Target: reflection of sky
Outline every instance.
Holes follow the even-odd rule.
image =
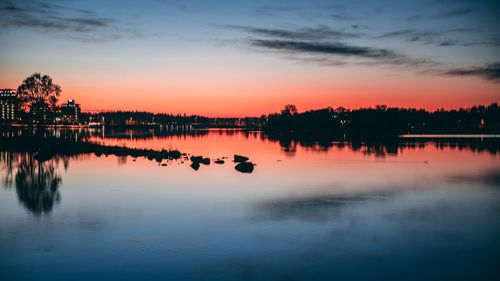
[[[274,280],[282,278],[296,280],[323,280],[327,279],[356,280],[371,278],[422,280],[467,279],[483,274],[482,279],[497,273],[496,263],[499,247],[498,207],[500,203],[497,185],[478,176],[498,168],[498,155],[446,147],[439,149],[432,145],[411,149],[402,149],[396,154],[382,159],[346,148],[333,147],[327,152],[314,151],[298,146],[295,155],[287,157],[276,142],[263,141],[258,138],[240,138],[241,134],[227,135],[212,134],[199,138],[149,140],[141,142],[155,148],[168,144],[194,154],[207,154],[202,145],[216,149],[216,154],[231,156],[235,151],[248,156],[258,164],[253,174],[241,174],[234,171],[233,164],[203,166],[195,172],[186,164],[160,167],[153,161],[140,159],[119,165],[116,157],[86,157],[70,160],[66,171],[61,160],[57,167],[63,182],[59,188],[61,199],[50,214],[35,217],[20,205],[13,189],[0,188],[0,255],[9,257],[0,262],[0,279],[28,281],[41,278],[83,280],[93,279],[152,280],[171,278],[178,280]]]
[[[89,109],[136,109],[241,116],[275,111],[288,102],[296,103],[302,109],[332,105],[365,106],[381,103],[405,106],[446,107],[498,101],[498,85],[486,79],[498,79],[498,65],[490,68],[486,65],[498,62],[498,48],[500,36],[497,29],[499,7],[497,1],[307,1],[177,1],[159,0],[137,1],[17,1],[1,0],[0,5],[1,26],[0,85],[14,87],[31,72],[40,71],[52,75],[64,88],[64,98],[74,97]]]

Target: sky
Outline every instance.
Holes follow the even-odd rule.
[[[86,111],[115,110],[142,110],[156,112],[198,114],[214,117],[253,116],[279,111],[285,104],[295,104],[300,111],[319,108],[343,106],[349,108],[367,107],[382,104],[391,106],[433,109],[463,107],[500,101],[500,0],[423,0],[419,1],[393,0],[277,0],[273,1],[251,0],[228,1],[192,0],[81,0],[0,0],[0,88],[15,88],[34,71],[49,75],[62,87],[61,101],[74,98]]]

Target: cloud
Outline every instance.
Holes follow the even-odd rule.
[[[327,26],[305,27],[293,30],[287,29],[262,28],[233,25],[221,25],[218,27],[241,30],[252,35],[247,41],[251,47],[255,47],[261,50],[267,50],[284,53],[286,59],[297,60],[302,62],[313,63],[322,65],[335,66],[351,64],[369,66],[384,65],[403,66],[434,67],[440,63],[424,59],[415,59],[389,49],[365,46],[360,46],[343,42],[343,40],[348,39],[366,38],[365,34],[341,30],[336,30]]]
[[[451,28],[453,29],[439,30],[429,30],[407,29],[402,29],[384,33],[373,38],[377,39],[381,39],[395,37],[403,37],[410,36],[422,38],[428,38],[428,39],[441,36],[452,33],[461,33],[474,32],[475,30],[464,28]]]
[[[460,68],[449,70],[443,73],[446,75],[453,76],[477,76],[482,78],[496,83],[500,83],[500,62],[497,62],[480,67]]]
[[[470,8],[459,8],[457,9],[453,9],[437,13],[425,15],[417,14],[406,17],[405,20],[413,21],[416,20],[435,20],[453,18],[463,16],[471,13],[474,11]]]
[[[384,33],[380,35],[373,37],[374,39],[403,38],[407,42],[420,43],[418,44],[441,46],[439,47],[448,46],[467,46],[482,45],[497,46],[498,44],[497,39],[482,41],[481,42],[477,41],[470,42],[462,41],[456,39],[448,38],[446,37],[454,34],[467,33],[477,32],[476,30],[465,28],[452,28],[454,29],[438,30],[428,30],[406,29],[402,29]]]
[[[137,30],[130,28],[124,28],[118,25],[117,21],[110,18],[100,17],[94,12],[89,10],[71,8],[54,4],[35,1],[29,3],[15,4],[7,0],[0,0],[0,27],[7,29],[22,29],[40,31],[46,33],[58,34],[64,32],[68,34],[67,37],[84,41],[102,41],[125,38],[139,37],[143,35]]]
[[[403,30],[398,30],[385,33],[374,38],[378,39],[393,37],[406,36],[411,35],[415,35],[416,31],[413,29],[401,29]]]
[[[271,49],[288,51],[305,53],[333,55],[350,56],[367,58],[382,59],[391,59],[400,58],[401,56],[390,50],[377,48],[353,46],[338,42],[320,43],[316,43],[300,41],[274,40],[251,39],[252,45],[259,47]]]
[[[352,20],[355,18],[351,16],[344,14],[336,13],[334,14],[329,15],[334,19],[341,21],[347,21]]]
[[[355,24],[351,25],[351,28],[356,30],[363,29],[369,29],[368,26],[361,24]]]
[[[442,41],[437,44],[439,46],[453,46],[460,45],[460,41],[456,40],[444,40],[446,41]]]
[[[364,61],[350,62],[350,64],[356,64],[369,66],[386,64],[402,66],[422,66],[431,67],[439,64],[430,60],[420,59],[414,59],[398,53],[392,50],[388,49],[352,45],[339,42],[322,42],[324,43],[287,40],[279,40],[251,39],[251,45],[256,47],[295,54],[305,54],[315,56],[321,56],[319,60],[316,58],[301,58],[301,60],[320,62],[327,65],[341,65],[346,63],[328,60],[326,58],[332,59],[352,58]]]
[[[442,13],[436,14],[433,16],[436,18],[446,18],[457,17],[469,14],[473,12],[473,10],[469,8],[463,8],[461,9],[455,9],[447,11]]]
[[[335,39],[352,38],[361,37],[362,35],[358,33],[347,32],[338,30],[335,30],[323,25],[318,26],[314,27],[306,27],[295,30],[261,28],[233,25],[226,25],[221,27],[243,30],[248,33],[268,37],[277,37],[286,39],[301,40],[312,40]]]

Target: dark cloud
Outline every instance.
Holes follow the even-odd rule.
[[[252,45],[259,47],[271,49],[304,53],[321,54],[332,55],[349,56],[378,59],[395,59],[403,57],[390,50],[367,47],[362,47],[344,44],[339,42],[319,43],[306,42],[302,41],[278,40],[271,40],[253,39],[251,41]]]
[[[355,25],[351,25],[351,28],[356,30],[363,29],[367,29],[369,28],[365,25],[359,24],[353,24]]]
[[[21,29],[41,31],[41,32],[59,34],[63,32],[67,33],[67,37],[85,41],[103,41],[121,38],[139,37],[143,35],[140,32],[131,28],[124,28],[118,25],[116,21],[110,18],[101,17],[97,16],[95,12],[82,9],[74,9],[54,4],[35,1],[31,2],[26,2],[22,5],[5,0],[0,0],[0,27],[4,29]]]
[[[372,37],[376,39],[397,38],[403,38],[407,42],[412,42],[426,45],[447,46],[468,46],[481,45],[498,46],[498,40],[494,39],[480,42],[478,41],[469,42],[457,40],[458,39],[447,38],[448,36],[452,36],[458,34],[477,32],[478,31],[470,29],[464,28],[452,28],[454,29],[440,30],[428,30],[406,29],[397,30],[389,32],[374,37]]]
[[[460,41],[456,40],[444,40],[446,41],[442,41],[437,44],[439,46],[453,46],[460,45]]]
[[[393,37],[405,36],[409,36],[410,35],[414,36],[416,32],[416,30],[412,29],[401,29],[403,30],[398,30],[385,33],[381,35],[374,37],[377,39]]]
[[[424,38],[432,38],[441,36],[453,33],[463,33],[474,32],[476,31],[471,29],[465,28],[452,28],[454,29],[436,30],[429,30],[407,29],[402,29],[389,32],[373,37],[376,39],[379,39],[395,37],[404,37],[408,36]]]
[[[256,47],[272,50],[295,54],[305,54],[322,56],[319,60],[312,59],[313,61],[322,63],[328,65],[340,65],[345,64],[342,62],[326,60],[325,57],[332,58],[347,58],[362,59],[365,61],[359,62],[352,62],[351,64],[367,65],[369,66],[386,64],[402,66],[423,66],[430,67],[438,65],[439,63],[423,59],[414,59],[398,53],[392,50],[380,48],[359,46],[351,45],[339,42],[326,42],[322,43],[301,41],[285,40],[274,40],[252,39],[251,44]],[[312,61],[308,57],[306,61]]]
[[[341,21],[345,21],[354,20],[354,17],[344,14],[336,13],[335,13],[330,15],[333,19]]]
[[[473,12],[473,10],[469,8],[460,8],[456,9],[453,9],[442,12],[432,14],[424,15],[418,14],[410,16],[404,19],[412,21],[415,20],[430,20],[428,19],[434,20],[451,18],[463,16],[469,14]]]
[[[456,76],[477,76],[482,78],[496,83],[500,83],[500,61],[495,63],[489,64],[485,66],[479,67],[461,68],[453,69],[449,70],[444,73],[445,75]]]
[[[285,39],[302,40],[313,40],[334,39],[353,38],[362,36],[361,34],[357,33],[348,32],[337,30],[332,29],[326,26],[306,27],[295,30],[278,29],[260,28],[250,27],[244,26],[228,25],[223,26],[223,27],[242,30],[248,33],[253,33],[251,34],[269,37],[276,37]]]
[[[473,10],[469,8],[464,8],[460,9],[457,9],[451,10],[441,13],[434,15],[435,18],[444,18],[457,17],[469,14],[473,12]]]
[[[370,66],[383,64],[387,64],[405,66],[435,66],[439,63],[423,59],[414,59],[389,49],[365,46],[358,46],[354,44],[343,43],[343,39],[364,38],[366,35],[340,30],[335,30],[326,26],[308,27],[293,30],[283,29],[276,29],[249,27],[245,26],[225,25],[220,27],[242,30],[257,37],[248,39],[251,46],[266,50],[276,51],[288,55],[286,58],[289,59],[328,65],[336,66],[348,64],[354,64]],[[351,60],[345,62],[346,58]]]

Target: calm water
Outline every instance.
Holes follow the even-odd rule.
[[[431,140],[405,140],[400,143],[385,144],[297,142],[289,139],[273,139],[257,132],[225,131],[214,130],[173,136],[152,131],[78,132],[93,141],[107,144],[160,149],[176,148],[180,151],[212,158],[229,157],[225,164],[203,166],[197,171],[191,169],[188,162],[165,162],[166,166],[141,158],[98,157],[94,155],[58,158],[39,164],[28,153],[0,151],[0,280],[340,280],[490,280],[500,277],[500,156],[498,140],[479,139]],[[230,160],[234,154],[247,155],[256,165],[252,174],[237,173]]]

